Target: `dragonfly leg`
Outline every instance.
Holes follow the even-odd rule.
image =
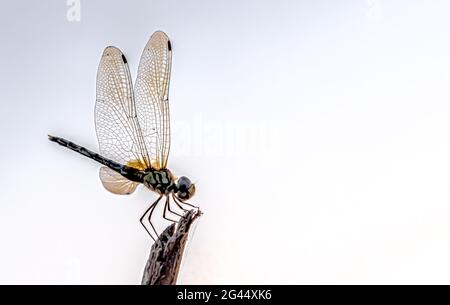
[[[158,203],[163,196],[161,195],[155,203],[153,207],[150,211],[148,218],[149,223],[151,226],[153,230],[156,234],[157,238],[159,236],[151,220],[151,218],[157,203]]]
[[[151,237],[155,242],[156,240],[150,232],[143,222],[143,220],[146,214],[151,210],[149,218],[149,222],[150,220],[151,214],[152,214],[158,202],[161,200],[162,196],[160,196],[155,202],[150,205],[150,206],[145,212],[140,219],[140,222],[146,231]],[[157,237],[158,237],[158,234],[154,227],[152,223],[150,221],[150,224],[153,230]]]
[[[180,203],[178,202],[174,193],[172,193],[172,196],[175,203],[179,208],[183,210],[183,212],[187,212],[188,210],[182,207]]]
[[[166,217],[166,213],[167,211],[180,217],[182,217],[181,215],[175,212],[170,209],[170,197],[168,196],[166,196],[166,200],[164,208],[163,217],[163,218],[172,222],[174,222],[178,223],[179,222]]]
[[[174,200],[178,207],[182,209],[184,212],[188,211],[188,209],[183,208],[181,204],[183,204],[191,207],[199,211],[199,207],[186,202],[181,200],[182,199],[177,198],[173,192],[172,194]]]

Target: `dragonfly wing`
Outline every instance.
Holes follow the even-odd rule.
[[[152,167],[157,169],[166,168],[170,147],[170,124],[168,96],[172,55],[172,50],[170,41],[167,35],[161,31],[157,31],[150,38],[143,52],[140,60],[134,93],[135,93],[137,113],[151,163]]]
[[[126,58],[120,50],[114,47],[108,47],[104,50],[97,73],[97,90],[95,110],[95,123],[100,152],[103,156],[119,163],[141,169],[146,169],[151,167],[145,144],[137,117],[131,78]],[[131,193],[137,187],[133,183],[117,173],[101,168],[100,171],[100,177],[106,189],[114,193],[121,194]]]
[[[106,189],[112,193],[117,194],[125,195],[133,193],[139,184],[139,183],[134,182],[127,179],[118,173],[103,165],[100,169],[99,175],[103,185]]]
[[[121,164],[126,164],[132,160],[139,162],[139,168],[149,168],[150,164],[147,152],[137,116],[131,78],[126,58],[120,50],[114,47],[107,47],[102,56],[98,70],[97,77],[97,92],[95,110],[95,119],[97,136],[101,154]]]

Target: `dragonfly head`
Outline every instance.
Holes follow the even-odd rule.
[[[176,185],[177,189],[176,196],[182,200],[187,200],[191,198],[195,193],[195,184],[191,182],[191,180],[185,176],[181,176],[177,181]]]

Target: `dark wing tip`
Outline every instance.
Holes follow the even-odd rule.
[[[171,51],[172,51],[172,48],[170,40],[168,40],[168,50]]]
[[[122,55],[123,53],[120,49],[114,46],[107,46],[104,50],[102,56],[109,56]]]
[[[127,60],[125,56],[122,54],[121,56],[124,63],[127,64]]]
[[[52,136],[53,135],[48,135],[48,140],[52,141],[56,141],[56,137]]]

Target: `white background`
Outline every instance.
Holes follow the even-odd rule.
[[[417,0],[277,1],[133,1],[81,0],[80,21],[68,21],[66,1],[2,1],[0,5],[0,162],[0,283],[139,283],[151,242],[137,220],[156,196],[142,187],[132,196],[116,196],[104,190],[98,178],[98,164],[47,141],[48,132],[97,150],[94,122],[95,76],[101,53],[106,45],[116,45],[126,53],[134,76],[141,51],[153,31],[163,29],[171,38],[174,52],[171,88],[172,144],[169,166],[176,175],[189,175],[197,184],[196,202],[204,212],[191,242],[179,282],[184,284],[339,283],[450,283],[450,18],[450,2]]]

